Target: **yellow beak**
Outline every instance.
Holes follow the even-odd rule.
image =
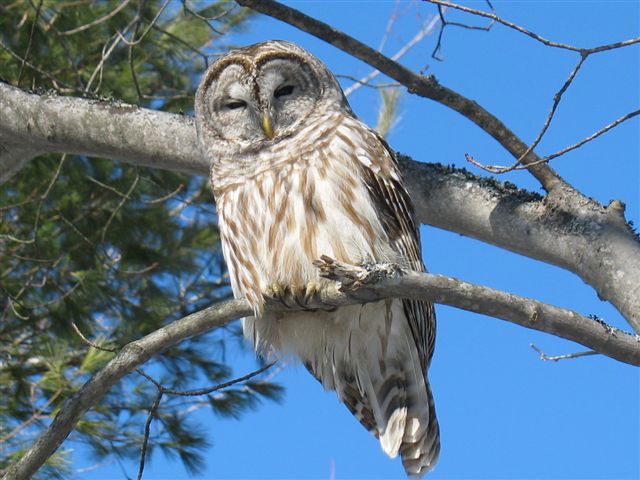
[[[271,118],[267,112],[264,112],[262,118],[262,127],[266,135],[269,139],[273,139],[274,135],[274,132]]]

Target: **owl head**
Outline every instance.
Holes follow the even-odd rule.
[[[209,67],[202,78],[196,94],[196,122],[200,144],[208,158],[213,159],[220,156],[257,152],[293,136],[307,125],[312,125],[318,116],[337,110],[351,112],[343,93],[334,76],[320,60],[297,45],[284,41],[268,41],[232,51],[221,57]]]

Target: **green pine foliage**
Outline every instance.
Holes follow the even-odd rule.
[[[107,160],[77,156],[45,155],[30,162],[19,174],[0,187],[0,473],[36,439],[70,395],[113,357],[112,353],[90,347],[74,332],[73,324],[94,343],[114,350],[176,319],[231,296],[220,247],[212,196],[205,180],[171,172],[130,166]],[[11,0],[0,3],[0,80],[31,91],[123,101],[140,106],[174,112],[191,112],[195,87],[211,56],[228,50],[224,34],[244,27],[249,13],[226,1],[201,2],[52,0]],[[181,460],[189,472],[197,473],[203,464],[202,452],[213,440],[205,429],[196,427],[189,414],[205,406],[219,415],[239,418],[245,411],[256,408],[261,399],[280,399],[281,387],[266,380],[253,380],[201,397],[164,396],[152,425],[147,459],[157,450]],[[139,374],[130,374],[85,415],[69,440],[88,445],[97,462],[112,458],[137,458],[141,447],[145,422],[158,390]],[[247,372],[233,372],[225,362],[225,343],[237,341],[238,328],[226,328],[186,341],[143,366],[145,371],[166,387],[175,389],[198,388],[223,382]],[[72,449],[66,443],[38,474],[39,478],[67,478],[72,475]]]

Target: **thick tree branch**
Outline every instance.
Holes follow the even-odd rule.
[[[606,208],[591,199],[577,198],[570,192],[565,195],[561,189],[553,194],[560,197],[552,201],[548,197],[542,197],[490,179],[482,179],[464,171],[432,164],[423,164],[402,156],[399,161],[420,222],[462,234],[570,270],[595,289],[601,299],[610,301],[628,321],[636,332],[640,333],[640,242],[624,218],[624,204],[614,200]]]
[[[428,300],[503,319],[529,328],[546,332],[574,341],[617,360],[634,365],[640,365],[640,338],[612,328],[600,321],[582,316],[575,312],[496,290],[440,275],[404,271],[394,264],[377,264],[360,267],[340,263],[326,257],[317,263],[323,276],[341,282],[341,289],[337,285],[324,291],[318,301],[317,306],[342,305],[374,301],[386,298],[408,298]],[[234,319],[253,314],[246,300],[230,300],[216,305],[173,322],[165,327],[125,346],[106,366],[86,383],[61,409],[48,429],[19,461],[7,470],[4,480],[20,480],[30,478],[57,449],[75,427],[80,418],[119,380],[155,355],[186,339],[223,325]],[[276,309],[276,305],[268,304],[267,309]]]
[[[453,231],[566,269],[576,274],[595,289],[601,298],[611,302],[640,334],[640,243],[626,223],[621,202],[613,202],[608,208],[576,193],[573,189],[557,189],[545,198],[458,170],[414,161],[402,156],[400,162],[420,222]],[[192,118],[134,107],[82,99],[30,94],[0,82],[0,111],[12,113],[0,118],[0,145],[19,143],[40,152],[59,152],[80,153],[158,168],[208,175],[208,166],[200,154]],[[15,157],[3,157],[0,147],[0,171],[6,172],[14,165]]]
[[[195,137],[195,124],[193,118],[138,107],[113,101],[100,101],[50,95],[30,94],[0,81],[0,111],[2,115],[0,122],[0,172],[16,172],[25,160],[47,152],[62,152],[113,159],[144,166],[168,169],[194,174],[205,174],[208,170],[207,162],[200,155]],[[165,128],[161,132],[156,132],[155,127],[161,125]]]

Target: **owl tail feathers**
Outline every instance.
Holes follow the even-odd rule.
[[[440,438],[439,427],[436,415],[434,402],[431,390],[428,382],[425,382],[427,395],[428,407],[428,420],[424,429],[424,413],[417,411],[418,409],[414,407],[409,409],[403,440],[400,450],[403,465],[407,474],[414,477],[419,478],[424,475],[434,467],[438,459],[440,451]],[[424,408],[421,404],[416,406]]]
[[[391,458],[395,458],[399,453],[402,459],[403,466],[408,476],[420,478],[434,467],[438,459],[440,449],[439,428],[436,416],[434,403],[429,385],[425,381],[426,393],[423,389],[420,396],[415,396],[415,387],[406,385],[405,395],[400,400],[401,405],[393,410],[391,414],[382,419],[382,423],[378,423],[378,436],[382,450]],[[373,406],[373,410],[384,411],[384,407],[388,407],[395,402],[389,402],[387,397],[387,401]]]
[[[335,389],[340,399],[367,430],[379,439],[382,450],[393,459],[400,453],[407,476],[421,477],[434,467],[440,451],[439,430],[433,398],[427,381],[420,371],[419,381],[406,381],[405,375],[408,369],[393,368],[388,364],[384,376],[376,372],[370,375],[367,367],[361,365],[354,369],[345,365],[333,371],[333,375],[324,375],[324,388]]]
[[[391,415],[387,421],[386,426],[383,433],[379,434],[379,439],[382,450],[391,458],[395,458],[398,454],[404,434],[406,421],[407,409],[405,408],[397,408]]]

